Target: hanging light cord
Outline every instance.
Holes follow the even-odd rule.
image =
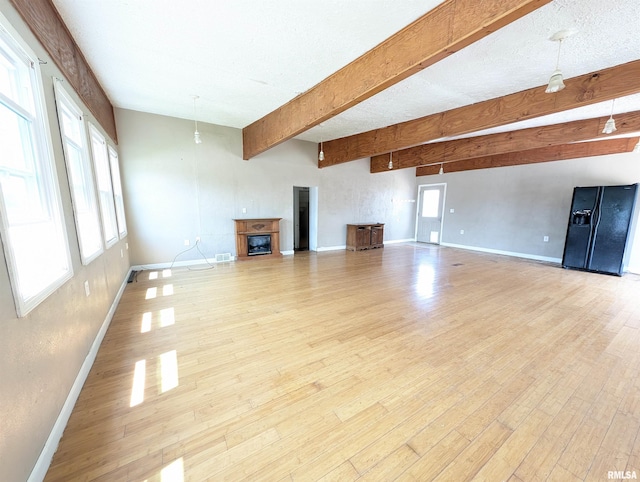
[[[556,71],[559,70],[559,64],[561,52],[561,48],[563,39],[559,39],[558,41],[559,45],[558,49],[556,66],[555,69]]]
[[[194,105],[194,114],[195,130],[198,131],[197,114],[196,103],[196,99],[199,97],[194,95],[193,99]]]
[[[320,132],[320,151],[318,157],[318,161],[324,161],[325,158],[323,150],[323,127],[322,123],[319,124]]]
[[[613,99],[612,102],[612,106],[611,110],[610,119],[613,117],[615,101],[615,99]]]

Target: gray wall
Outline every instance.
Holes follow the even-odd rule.
[[[605,156],[518,166],[418,177],[416,185],[443,182],[447,185],[442,243],[523,254],[535,257],[558,259],[562,258],[565,237],[573,190],[577,186],[632,184],[640,181],[640,156],[637,152]],[[632,247],[632,259],[630,265],[635,273],[640,267],[640,233],[636,231],[636,240]],[[542,242],[545,235],[549,236],[549,243]],[[640,212],[638,205],[636,217]]]
[[[26,481],[46,441],[85,358],[129,270],[129,258],[124,239],[87,266],[81,265],[69,189],[54,102],[52,76],[62,77],[7,0],[0,0],[0,10],[41,59],[49,62],[42,69],[47,108],[67,232],[72,257],[74,277],[23,318],[17,319],[6,263],[3,255],[0,262],[0,481]],[[84,291],[84,280],[90,283],[91,295],[86,297]],[[83,105],[75,95],[77,105]]]
[[[199,123],[203,144],[197,145],[193,142],[194,121],[118,109],[116,113],[127,214],[132,264],[140,265],[170,262],[185,249],[184,240],[188,238],[192,244],[199,235],[203,253],[210,258],[221,253],[235,253],[234,218],[256,218],[281,217],[281,251],[292,251],[294,242],[293,223],[293,186],[318,187],[318,249],[344,246],[346,242],[346,224],[357,222],[385,222],[385,241],[414,238],[414,204],[397,201],[415,197],[415,171],[407,170],[371,175],[367,159],[319,170],[317,166],[317,146],[312,143],[295,140],[288,141],[249,161],[242,160],[241,130]],[[203,256],[193,249],[178,257],[178,261],[198,260]]]

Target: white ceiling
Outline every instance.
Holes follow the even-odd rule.
[[[115,107],[190,119],[194,117],[193,95],[198,95],[197,120],[241,129],[305,91],[439,4],[440,0],[260,0],[217,1],[203,0],[52,0]],[[558,30],[572,28],[578,32],[563,42],[560,66],[566,78],[640,59],[640,0],[556,0],[478,42],[297,137],[317,142],[359,133],[545,84],[555,67],[558,44],[547,39]],[[606,115],[611,112],[611,101],[486,131],[488,133]],[[640,110],[640,94],[616,100],[615,113]]]

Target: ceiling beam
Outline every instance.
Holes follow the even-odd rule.
[[[51,0],[10,0],[12,4],[40,42],[63,75],[112,140],[117,143],[117,132],[113,107],[109,99],[55,7]]]
[[[608,117],[595,118],[487,135],[422,145],[393,152],[393,169],[401,169],[425,165],[446,163],[513,152],[608,137],[601,132]],[[616,134],[627,134],[640,131],[640,111],[615,115],[617,129]],[[375,173],[388,171],[389,154],[371,157],[370,172]]]
[[[390,126],[342,138],[323,142],[323,149],[326,158],[318,167],[325,167],[413,146],[444,137],[450,137],[559,112],[640,92],[640,60],[565,80],[566,88],[561,92],[551,95],[545,93],[545,85],[508,95]]]
[[[243,129],[243,159],[249,159],[284,141],[297,135],[336,115],[477,41],[510,23],[547,4],[552,0],[483,0],[480,9],[477,0],[445,0],[443,3],[307,91]]]
[[[631,152],[640,139],[637,138],[623,138],[589,142],[583,142],[571,144],[566,144],[504,154],[477,158],[454,162],[442,165],[445,173],[459,172],[463,171],[530,164],[555,161]],[[440,164],[416,167],[416,177],[439,174]]]

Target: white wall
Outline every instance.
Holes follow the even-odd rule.
[[[177,254],[185,249],[184,240],[188,238],[192,244],[197,236],[201,237],[202,251],[210,258],[220,253],[235,253],[234,218],[254,218],[281,217],[281,251],[292,251],[294,242],[293,223],[293,186],[318,187],[318,249],[344,246],[346,242],[346,224],[358,222],[384,222],[386,241],[413,238],[414,204],[400,203],[398,199],[414,198],[415,172],[411,170],[397,171],[373,175],[369,173],[369,160],[365,159],[323,169],[317,169],[317,146],[312,143],[295,140],[288,141],[248,161],[242,160],[241,130],[201,123],[199,129],[203,142],[197,146],[193,141],[194,125],[192,121],[126,110],[116,109],[116,117],[119,136],[125,200],[130,229],[129,236],[132,264],[139,265],[171,262]],[[179,256],[178,261],[196,260],[203,258],[195,249]]]
[[[124,238],[87,266],[81,264],[72,207],[55,107],[52,76],[63,77],[7,0],[0,0],[0,11],[41,59],[48,62],[41,66],[49,124],[54,151],[56,169],[63,205],[63,210],[73,265],[74,276],[25,317],[17,319],[6,262],[3,255],[0,261],[0,481],[25,481],[31,473],[96,336],[105,320],[129,269],[129,259]],[[85,297],[84,280],[90,283],[91,295]],[[77,96],[73,96],[78,105],[82,105]],[[88,118],[97,125],[93,117],[87,113]]]
[[[463,172],[417,178],[416,185],[440,182],[447,182],[444,225],[442,243],[483,249],[502,251],[547,259],[560,260],[562,256],[573,190],[577,186],[633,184],[640,181],[640,156],[636,152],[605,156]],[[640,272],[640,234],[636,233],[631,254],[630,271]],[[549,242],[543,242],[544,235],[549,236]],[[636,219],[640,213],[639,205],[636,210]],[[452,207],[456,212],[450,213]]]

